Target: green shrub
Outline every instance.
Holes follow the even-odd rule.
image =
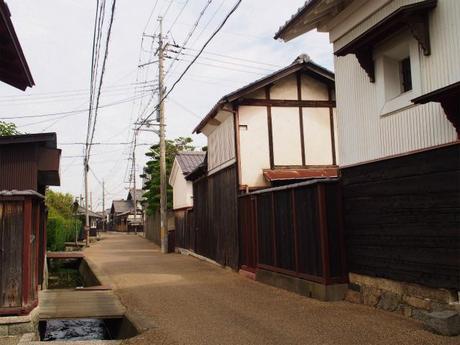
[[[52,251],[63,251],[65,248],[65,242],[74,241],[75,239],[75,235],[76,229],[81,229],[81,224],[80,220],[67,219],[57,214],[50,214],[48,218],[47,227],[47,250]]]

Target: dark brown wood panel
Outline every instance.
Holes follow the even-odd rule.
[[[20,307],[22,304],[22,274],[23,222],[23,203],[19,201],[13,202],[0,202],[0,246],[1,250],[0,255],[0,308],[9,308]]]
[[[460,143],[430,150],[342,169],[344,213],[348,264],[351,272],[415,283],[438,288],[460,290]]]
[[[195,251],[199,254],[212,259],[221,264],[237,269],[239,264],[239,255],[237,207],[237,168],[235,164],[210,176],[204,177],[194,182],[193,186],[194,192],[194,209]]]

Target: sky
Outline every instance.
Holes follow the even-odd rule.
[[[234,0],[117,0],[100,105],[109,105],[99,109],[94,141],[105,145],[93,145],[90,160],[89,188],[92,193],[93,210],[102,210],[102,180],[106,186],[105,206],[110,208],[112,200],[126,198],[130,184],[131,150],[129,143],[132,139],[134,123],[141,114],[149,114],[155,105],[155,98],[149,103],[158,75],[158,66],[154,57],[158,41],[148,37],[158,33],[158,16],[164,17],[163,27],[167,42],[181,46],[192,33],[178,61],[170,68],[173,59],[166,59],[166,88],[170,87],[237,1]],[[57,132],[58,146],[62,151],[60,172],[62,186],[52,189],[78,196],[84,193],[83,176],[83,143],[86,137],[88,114],[89,92],[93,30],[96,0],[7,0],[15,28],[36,85],[23,92],[0,82],[0,120],[14,122],[23,133]],[[299,55],[307,53],[316,63],[333,70],[332,48],[325,33],[311,32],[287,43],[272,38],[281,25],[304,4],[305,0],[268,1],[264,0],[243,0],[241,5],[207,47],[202,55],[171,93],[166,102],[167,139],[191,135],[197,148],[206,145],[206,136],[192,134],[193,129],[218,100],[224,95],[289,64]],[[136,172],[138,187],[141,180],[139,176],[146,161],[145,153],[150,145],[158,142],[158,137],[153,132],[140,132],[137,141],[140,145],[136,148]],[[173,52],[169,52],[170,58],[177,55]]]

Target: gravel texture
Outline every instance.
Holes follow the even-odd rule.
[[[378,310],[370,307],[343,302],[323,302],[303,297],[253,281],[233,272],[194,258],[177,254],[162,255],[156,245],[136,235],[107,233],[102,240],[85,250],[85,254],[107,275],[111,282],[115,291],[132,314],[151,321],[147,329],[138,336],[124,342],[128,344],[265,344],[307,344],[311,345],[346,344],[396,344],[413,345],[460,344],[460,337],[451,338],[435,335],[423,329],[423,324],[395,313]]]

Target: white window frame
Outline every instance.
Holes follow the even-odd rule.
[[[374,51],[375,71],[377,94],[378,109],[380,109],[380,117],[387,116],[414,106],[411,100],[421,95],[421,78],[420,55],[419,44],[409,32],[405,32],[387,40],[376,47]],[[410,58],[411,70],[412,89],[406,92],[401,92],[399,88],[401,88],[400,61],[408,57]]]

